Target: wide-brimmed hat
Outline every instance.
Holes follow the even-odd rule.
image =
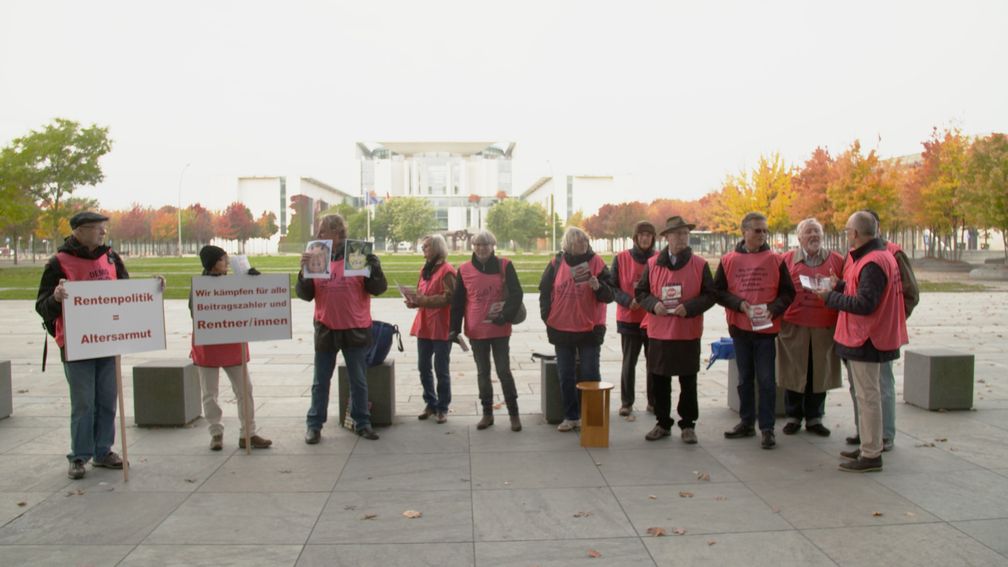
[[[696,225],[688,223],[680,216],[676,215],[668,218],[665,227],[660,233],[661,236],[677,229],[686,228],[690,230],[694,229]]]

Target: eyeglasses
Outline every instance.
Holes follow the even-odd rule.
[[[759,234],[769,234],[769,229],[763,228],[750,228],[749,231]]]

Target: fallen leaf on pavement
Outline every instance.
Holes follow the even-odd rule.
[[[654,537],[659,537],[667,535],[667,531],[661,527],[651,527],[646,530],[648,534]]]
[[[876,511],[872,513],[873,518],[874,517],[879,517],[883,516],[883,513],[881,512]]]
[[[657,498],[657,496],[652,494],[647,497],[652,500],[656,500]]]
[[[685,491],[680,491],[678,495],[682,498],[691,498],[695,495],[691,492]]]
[[[706,481],[710,481],[710,474],[707,472],[697,473],[697,479],[699,480]]]
[[[712,546],[716,544],[717,543],[716,540],[708,540],[707,542],[708,546]]]
[[[588,511],[579,511],[572,516],[576,518],[588,517],[592,515],[592,512]]]
[[[946,438],[935,438],[935,441],[938,442],[946,442],[949,440]]]
[[[675,528],[673,531],[674,534],[679,535],[685,535],[686,533],[686,529],[684,528]]]
[[[719,496],[715,496],[715,500],[718,501],[724,501],[728,499],[726,496],[718,495]]]
[[[378,514],[370,513],[365,515],[360,519],[365,520],[371,520],[376,518]]]
[[[27,502],[23,501],[17,503],[17,506],[21,507],[25,507],[27,504]]]
[[[412,510],[406,510],[401,514],[405,517],[410,519],[414,519],[422,517],[422,513],[418,511]]]
[[[589,557],[594,558],[598,558],[602,556],[602,554],[596,550],[594,549],[589,549],[587,553]]]

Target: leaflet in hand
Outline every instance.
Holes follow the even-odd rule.
[[[486,316],[483,322],[486,323],[491,323],[495,319],[502,313],[505,303],[504,301],[500,301],[491,303]]]
[[[569,268],[572,274],[572,278],[575,283],[583,283],[589,281],[592,276],[590,267],[587,262],[583,262]]]
[[[401,295],[407,300],[412,303],[415,303],[416,297],[416,286],[408,286],[400,284],[397,284],[397,288]]]
[[[759,304],[755,305],[750,305],[748,315],[751,322],[752,330],[757,331],[769,328],[773,326],[770,312],[766,304]]]
[[[344,276],[347,277],[357,276],[370,277],[371,271],[370,266],[367,265],[367,255],[372,253],[373,243],[361,240],[345,240],[344,267]]]
[[[800,275],[799,277],[802,287],[807,290],[814,292],[827,291],[831,289],[831,278],[824,276],[819,276],[815,277],[804,275]]]
[[[235,256],[228,255],[231,270],[237,275],[246,275],[251,268],[250,263],[246,255],[233,255]]]
[[[682,296],[682,284],[674,284],[670,285],[666,285],[661,287],[661,300],[667,311],[671,311],[675,309],[680,305]]]
[[[330,279],[331,275],[331,270],[332,240],[312,240],[307,243],[305,251],[309,256],[303,265],[302,273],[304,278],[311,279]]]

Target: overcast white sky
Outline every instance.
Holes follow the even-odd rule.
[[[516,142],[513,190],[518,194],[542,174],[632,174],[636,193],[617,199],[694,198],[719,187],[725,175],[753,165],[761,154],[779,151],[791,163],[801,163],[818,144],[838,153],[856,137],[885,156],[916,153],[932,126],[956,125],[969,135],[1008,130],[1008,33],[1008,2],[631,2],[476,2],[383,1],[379,2],[69,2],[6,0],[0,3],[0,146],[58,116],[109,127],[115,146],[104,160],[105,182],[81,194],[97,197],[106,208],[126,208],[132,201],[157,206],[176,203],[180,174],[187,162],[181,200],[219,207],[234,195],[214,196],[222,181],[242,175],[306,175],[354,192],[359,185],[353,142],[365,140],[507,140]]]

